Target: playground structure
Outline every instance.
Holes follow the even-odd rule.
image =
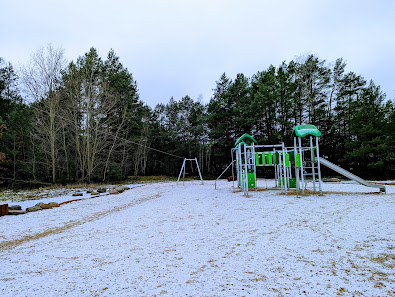
[[[385,187],[381,185],[372,184],[360,178],[338,166],[320,157],[319,150],[319,139],[321,132],[313,125],[300,125],[294,127],[292,135],[294,144],[293,147],[286,147],[283,143],[279,144],[259,145],[253,137],[247,134],[242,135],[235,143],[235,147],[231,149],[232,161],[227,168],[232,164],[232,170],[233,184],[235,179],[235,168],[237,177],[237,184],[247,197],[250,190],[257,190],[257,167],[263,166],[268,167],[274,167],[275,177],[275,186],[281,188],[281,192],[287,195],[290,188],[295,188],[298,196],[301,191],[304,196],[308,182],[312,182],[312,188],[314,193],[318,192],[322,195],[321,164],[365,186],[379,188],[380,191],[385,193]]]

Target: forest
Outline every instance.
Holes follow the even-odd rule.
[[[395,105],[393,99],[388,99],[378,85],[347,69],[343,58],[328,62],[313,54],[300,56],[289,62],[259,70],[249,78],[242,73],[231,78],[224,73],[217,79],[211,100],[206,104],[185,94],[180,100],[172,99],[151,109],[139,96],[138,84],[113,50],[109,51],[105,58],[100,57],[96,49],[92,48],[75,61],[65,61],[63,49],[56,49],[49,45],[34,53],[29,63],[17,70],[4,57],[0,59],[0,186],[10,186],[26,183],[64,184],[69,183],[118,182],[132,176],[153,175],[177,176],[184,157],[197,158],[203,174],[206,178],[217,177],[231,161],[230,150],[242,134],[249,133],[261,144],[285,143],[292,146],[291,134],[294,125],[312,123],[321,131],[320,146],[321,155],[362,177],[378,179],[395,178]],[[191,175],[197,174],[195,168],[189,168]]]

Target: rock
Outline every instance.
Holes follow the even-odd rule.
[[[53,206],[52,205],[41,202],[38,203],[34,206],[41,207],[41,209],[51,209]]]
[[[51,209],[52,207],[50,204],[42,203],[41,202],[40,207],[43,209]]]
[[[126,186],[122,186],[125,191],[130,189],[130,187]]]
[[[92,189],[88,189],[87,192],[88,194],[94,192],[94,190]]]
[[[36,206],[26,208],[26,211],[29,212],[33,212],[38,211],[43,209],[39,206],[35,205]]]
[[[105,188],[98,188],[97,192],[102,193],[104,193],[108,190]]]
[[[83,193],[79,192],[75,192],[77,193],[73,193],[72,196],[83,196]]]
[[[121,186],[119,187],[113,188],[119,193],[125,192],[124,191],[125,189]]]
[[[119,192],[115,189],[110,189],[109,193],[112,194],[119,194]]]
[[[330,178],[330,181],[333,182],[340,182],[342,181],[338,178]]]
[[[9,211],[12,210],[22,210],[22,207],[19,205],[13,205],[8,207]]]
[[[99,195],[101,193],[93,191],[92,190],[91,195]]]
[[[54,207],[59,207],[60,205],[56,202],[51,202],[47,204],[49,205],[53,208]]]

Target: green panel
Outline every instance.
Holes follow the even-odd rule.
[[[264,152],[262,152],[261,155],[261,161],[262,161],[261,165],[266,165],[266,157]]]
[[[253,173],[248,173],[248,188],[250,189],[255,188],[255,174]]]
[[[297,167],[301,167],[301,155],[302,154],[298,153],[296,155],[296,165]]]
[[[285,165],[286,167],[290,167],[290,158],[288,153],[286,153],[285,156]]]
[[[291,162],[295,162],[295,152],[293,151],[289,151],[289,157]]]
[[[312,152],[312,161],[315,162],[315,153],[316,147],[313,147]]]
[[[255,153],[255,165],[259,165],[259,153]]]
[[[296,188],[296,178],[288,178],[288,184],[289,188]]]
[[[287,187],[290,188],[296,188],[296,178],[287,178]],[[280,183],[280,185],[284,185],[284,177],[281,177],[279,181]]]
[[[267,153],[266,156],[266,164],[268,165],[272,165],[272,161],[273,163],[272,158],[272,153]]]
[[[310,135],[314,136],[319,137],[321,136],[321,132],[313,125],[308,124],[306,125],[301,125],[295,126],[293,131],[292,134],[292,138],[296,136],[299,137],[305,137]]]
[[[280,157],[278,152],[275,152],[273,155],[273,164],[277,164],[275,165],[279,164],[279,157]]]

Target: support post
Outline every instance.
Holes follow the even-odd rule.
[[[322,195],[322,181],[321,177],[320,162],[319,148],[318,143],[318,137],[316,137],[316,141],[317,157],[317,165],[318,173],[319,183],[319,187],[320,195]]]
[[[316,192],[315,179],[315,174],[314,157],[314,152],[312,136],[310,134],[310,143],[311,159],[312,172],[313,184],[313,189],[314,193]]]
[[[181,168],[180,173],[177,180],[177,186],[179,181],[180,179],[180,178],[185,166],[186,159],[184,158],[182,167]]]
[[[301,157],[301,173],[302,189],[302,193],[304,196],[305,192],[304,194],[305,187],[304,178],[303,171],[304,173],[303,163],[304,159],[302,146],[301,139],[302,138],[298,137],[299,149]]]
[[[200,170],[196,156],[195,159],[197,167],[201,181],[202,186],[203,184],[203,180]]]
[[[231,149],[232,163],[232,185],[234,189],[234,158],[233,153],[234,153],[233,149]]]
[[[282,143],[282,150],[283,166],[282,165],[284,174],[283,181],[285,192],[286,196],[287,194],[287,185],[288,181],[287,172],[285,161],[285,150],[284,143]]]
[[[299,174],[300,170],[297,165],[296,159],[298,152],[296,140],[296,137],[294,137],[294,165],[295,169],[296,183],[296,188],[297,196],[299,196],[300,184],[300,178]]]

